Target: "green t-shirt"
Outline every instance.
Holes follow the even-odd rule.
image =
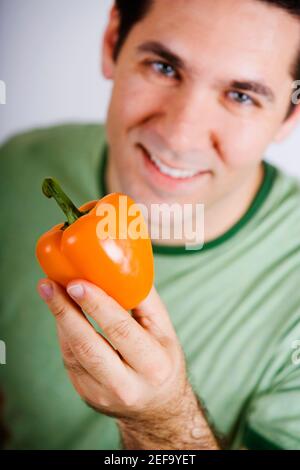
[[[217,430],[228,438],[229,448],[271,448],[300,449],[300,367],[294,342],[300,339],[300,182],[264,161],[265,176],[262,186],[242,219],[225,234],[198,251],[187,251],[182,248],[155,247],[155,285],[166,305],[185,353],[190,380],[195,390],[204,402]],[[35,130],[15,137],[0,148],[1,190],[0,274],[1,287],[0,308],[0,339],[6,343],[6,365],[0,365],[1,390],[4,394],[3,420],[10,433],[5,448],[40,449],[119,449],[120,443],[116,421],[87,407],[73,388],[64,369],[56,336],[55,322],[36,290],[37,280],[44,276],[35,258],[35,244],[40,235],[63,219],[60,209],[41,194],[41,184],[45,176],[57,177],[71,198],[78,206],[87,201],[100,198],[105,192],[105,169],[109,155],[104,126],[96,124],[84,125],[78,124]]]

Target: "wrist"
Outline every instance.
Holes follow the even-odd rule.
[[[122,417],[118,422],[123,442],[124,449],[165,449],[170,450],[177,449],[187,449],[192,450],[209,448],[210,449],[218,449],[216,441],[207,423],[203,414],[198,400],[192,389],[191,385],[187,382],[183,396],[174,403],[157,413],[144,412],[142,416],[128,419]]]

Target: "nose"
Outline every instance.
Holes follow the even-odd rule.
[[[167,144],[169,149],[174,151],[175,155],[183,155],[194,150],[207,152],[216,146],[216,131],[217,115],[213,99],[209,91],[205,90],[195,91],[191,89],[179,93],[165,104],[164,112],[161,115],[160,130]]]

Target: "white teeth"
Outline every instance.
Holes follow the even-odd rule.
[[[200,171],[196,170],[187,170],[175,169],[168,166],[161,162],[161,161],[157,156],[150,154],[149,155],[151,160],[158,168],[161,172],[162,173],[177,179],[189,178],[195,176]]]

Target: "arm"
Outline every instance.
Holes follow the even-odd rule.
[[[151,420],[140,420],[139,422],[134,420],[119,420],[118,423],[121,434],[123,448],[129,450],[138,449],[159,450],[164,449],[173,450],[220,450],[222,445],[221,438],[220,439],[215,435],[216,433],[208,423],[205,417],[205,413],[199,399],[194,393],[190,385],[187,383],[186,390],[180,408],[171,416],[165,415],[159,418],[154,414]]]

